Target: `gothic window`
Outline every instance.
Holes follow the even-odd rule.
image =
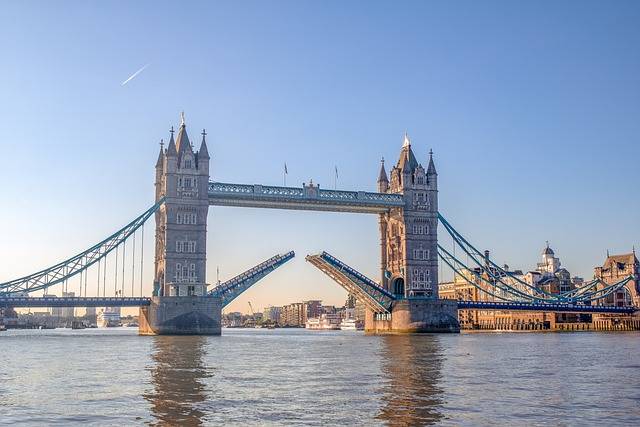
[[[184,164],[184,168],[190,169],[192,166],[192,161],[189,159],[185,159]]]
[[[428,260],[429,258],[429,250],[427,249],[420,248],[418,249],[414,249],[413,252],[413,258],[416,260]]]
[[[183,222],[183,215],[181,213],[177,213],[176,222],[178,224],[182,224]]]
[[[182,268],[181,263],[177,263],[176,266],[175,280],[178,282],[181,281],[182,275]]]
[[[176,252],[182,252],[182,242],[180,241],[176,241]]]

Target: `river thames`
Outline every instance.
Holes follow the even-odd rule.
[[[0,423],[27,425],[297,425],[614,425],[640,424],[640,333],[535,333],[389,336],[368,336],[354,332],[318,332],[295,329],[225,329],[222,337],[141,337],[134,328],[80,330],[8,331],[0,334]]]

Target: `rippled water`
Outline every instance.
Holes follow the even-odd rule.
[[[640,333],[473,334],[405,336],[368,336],[358,333],[293,330],[224,330],[222,337],[138,337],[135,329],[120,328],[104,330],[9,331],[0,333],[0,424],[119,425],[151,424],[168,425],[267,425],[271,424],[350,425],[595,425],[640,425]]]

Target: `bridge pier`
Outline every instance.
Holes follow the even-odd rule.
[[[385,315],[375,314],[370,310],[366,310],[365,323],[365,332],[370,334],[436,333],[459,333],[460,327],[457,318],[457,302],[452,300],[417,298],[408,298],[395,301],[390,314]]]
[[[222,302],[220,297],[205,296],[157,297],[151,298],[151,305],[140,307],[139,326],[139,335],[221,335],[221,322]]]

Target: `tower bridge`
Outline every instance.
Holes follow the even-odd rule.
[[[365,329],[370,332],[458,332],[457,310],[537,310],[565,312],[628,314],[635,311],[640,302],[637,273],[611,284],[595,280],[571,291],[553,294],[533,286],[498,266],[464,238],[438,211],[438,178],[432,152],[428,155],[426,169],[416,158],[409,138],[405,133],[398,160],[387,173],[383,159],[378,173],[377,192],[328,190],[310,182],[297,187],[226,183],[209,180],[210,157],[204,129],[198,151],[193,148],[183,117],[177,133],[172,128],[167,148],[161,145],[155,168],[155,204],[141,215],[109,237],[77,255],[48,268],[15,280],[0,284],[0,307],[140,306],[140,333],[145,334],[220,334],[221,309],[262,278],[294,257],[293,251],[272,257],[210,290],[206,276],[206,242],[208,206],[244,207],[377,214],[380,239],[380,278],[374,281],[326,252],[307,256],[307,260],[356,297],[367,307]],[[155,219],[155,244],[153,296],[135,296],[132,279],[130,296],[125,296],[125,244],[133,239],[133,254],[136,254],[135,233],[144,233],[144,224],[153,215]],[[438,259],[488,297],[482,301],[442,300],[438,294]],[[37,297],[28,294],[61,285],[66,290],[70,278],[77,276],[84,282],[85,296]],[[438,224],[441,224],[454,243],[471,262],[466,263],[438,243]],[[629,293],[635,307],[614,307],[601,304],[605,297],[621,291]],[[107,260],[115,257],[114,295],[107,296],[106,285]],[[97,267],[97,296],[87,296],[87,271]],[[141,290],[144,264],[142,260],[139,269]],[[117,264],[121,247],[122,263]]]

